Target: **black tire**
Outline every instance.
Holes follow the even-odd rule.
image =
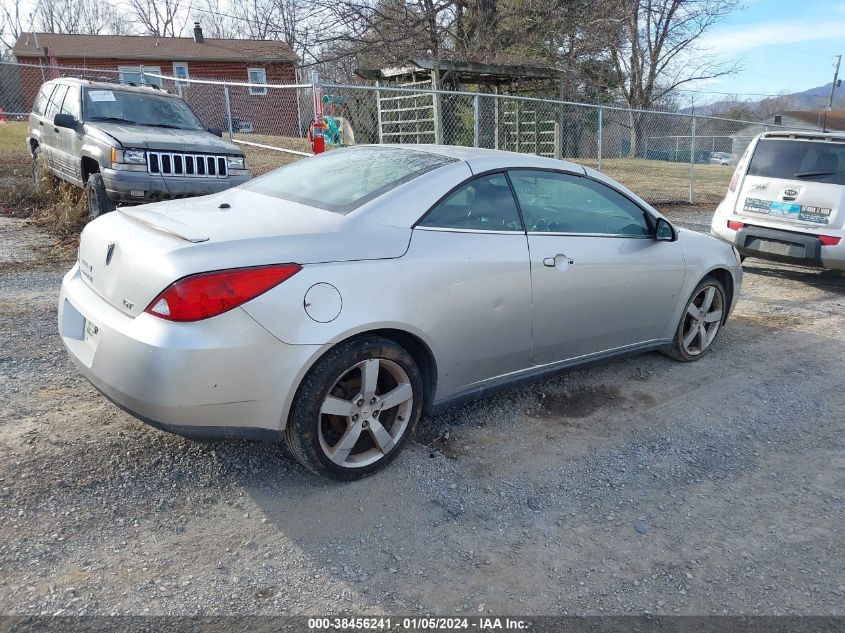
[[[672,346],[662,351],[665,355],[675,360],[683,362],[690,362],[698,360],[711,350],[725,320],[724,314],[728,308],[725,290],[722,284],[716,278],[707,276],[695,288],[685,304],[675,335]],[[686,336],[692,332],[692,326],[697,320],[689,314],[688,310],[691,306],[707,288],[715,288],[714,296],[712,302],[721,312],[720,321],[709,324],[716,327],[711,339],[705,323],[705,331],[708,337],[706,344],[702,349],[689,348],[684,342]],[[701,341],[701,337],[696,337]]]
[[[92,173],[88,178],[85,188],[86,201],[90,219],[94,219],[105,213],[113,211],[115,207],[108,195],[101,173]]]
[[[413,358],[405,349],[393,342],[380,336],[366,335],[341,343],[318,360],[302,381],[294,400],[285,431],[286,444],[293,455],[301,464],[316,474],[340,481],[353,481],[376,473],[393,461],[410,440],[420,416],[424,391],[422,376]],[[377,448],[374,431],[360,431],[349,454],[350,459],[370,454],[379,455],[373,463],[350,467],[334,462],[326,451],[339,446],[340,438],[353,426],[351,418],[321,412],[326,398],[331,395],[356,405],[355,365],[374,359],[389,361],[384,364],[377,364],[379,389],[375,394],[384,395],[394,388],[390,383],[391,375],[380,368],[389,365],[395,370],[397,365],[403,371],[412,391],[412,403],[372,412],[391,434],[401,432],[392,447],[385,454]],[[329,445],[325,436],[333,432],[337,438],[336,443]],[[343,384],[351,384],[349,392],[343,393]],[[364,418],[369,418],[368,412],[360,416],[364,425]],[[363,369],[358,380],[363,381]],[[360,382],[357,389],[362,390]]]

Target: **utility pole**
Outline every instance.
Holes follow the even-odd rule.
[[[841,54],[837,56],[837,61],[835,67],[835,71],[830,93],[828,106],[824,114],[823,119],[823,132],[827,132],[826,127],[827,112],[832,110],[833,103],[835,90],[836,90],[838,81],[838,77],[841,61],[842,56]]]
[[[835,71],[830,93],[828,106],[828,110],[831,110],[833,105],[834,93],[837,86],[838,81],[838,77],[841,61],[842,55],[838,55],[836,64]]]

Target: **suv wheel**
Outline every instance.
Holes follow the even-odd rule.
[[[319,360],[304,379],[297,394],[285,432],[286,444],[299,462],[315,473],[342,481],[359,479],[383,469],[393,460],[409,441],[421,413],[423,390],[422,376],[413,359],[404,348],[387,339],[377,336],[364,336],[339,345]]]
[[[101,173],[92,173],[88,178],[85,189],[87,204],[90,219],[94,219],[103,214],[114,210],[114,205],[108,196]]]

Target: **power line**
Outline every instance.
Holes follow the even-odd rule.
[[[707,94],[729,96],[744,96],[767,97],[777,97],[788,96],[783,94],[751,93],[745,93],[733,91],[728,92],[716,91],[710,91],[691,89],[676,88],[675,90],[679,92],[683,92],[701,94]]]

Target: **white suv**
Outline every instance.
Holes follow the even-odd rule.
[[[726,196],[715,212],[711,226],[711,234],[733,244],[741,255],[845,271],[845,134],[790,131],[764,132],[752,141],[736,167]]]

